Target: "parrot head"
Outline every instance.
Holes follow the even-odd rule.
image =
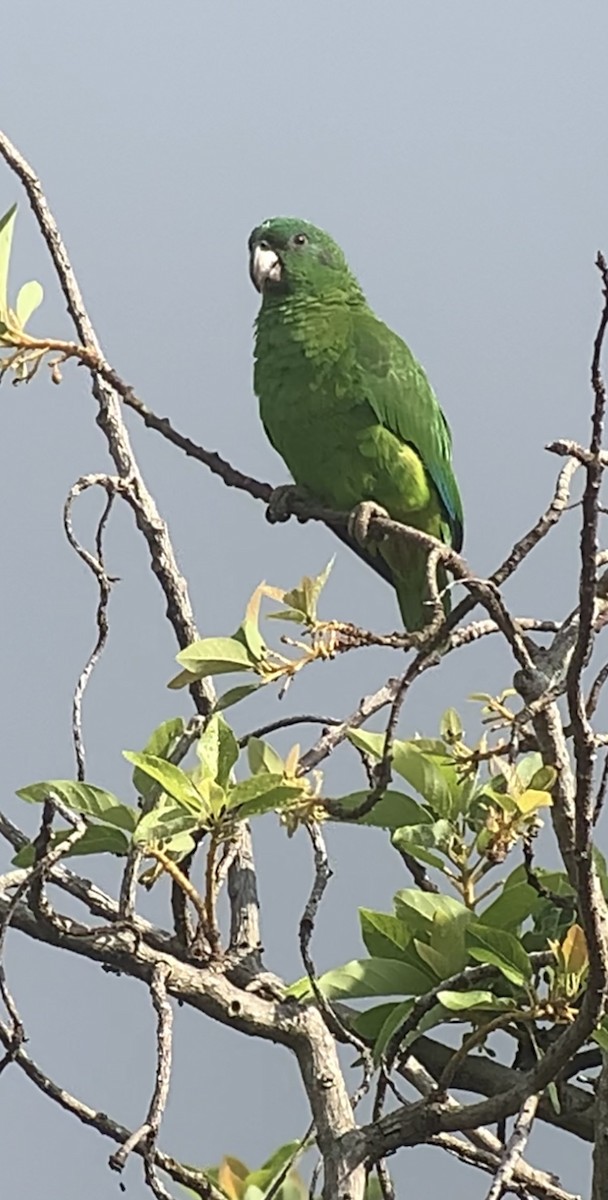
[[[327,233],[306,221],[289,217],[277,217],[265,221],[254,230],[249,238],[250,274],[254,286],[264,296],[319,292],[348,278],[352,279],[343,252]]]

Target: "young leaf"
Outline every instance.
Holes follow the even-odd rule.
[[[580,976],[585,972],[589,964],[589,958],[584,931],[578,924],[574,924],[568,930],[559,948],[559,959],[565,973]]]
[[[16,794],[28,802],[39,803],[53,799],[53,795],[57,796],[70,810],[81,813],[130,832],[134,830],[140,814],[134,809],[122,803],[112,794],[89,784],[73,781],[55,780],[33,784],[18,790]]]
[[[87,827],[85,832],[64,856],[71,857],[105,853],[125,857],[129,849],[129,840],[124,832],[120,829],[111,825],[92,824]],[[12,860],[13,865],[23,868],[32,866],[35,860],[35,848],[33,843],[28,843],[19,850]],[[64,841],[70,834],[70,830],[62,830],[52,834],[51,845],[54,846]]]
[[[5,317],[8,311],[7,284],[12,241],[17,207],[15,203],[0,219],[0,316]]]
[[[549,792],[537,790],[530,788],[515,798],[515,803],[522,816],[526,817],[531,815],[540,808],[552,806],[552,798]]]
[[[248,602],[244,619],[235,636],[236,640],[242,641],[257,662],[266,656],[267,648],[259,630],[259,617],[261,600],[267,589],[263,582],[255,590]]]
[[[282,776],[284,772],[284,764],[282,759],[271,745],[259,738],[250,737],[247,742],[247,754],[249,766],[252,774],[265,773],[277,774]]]
[[[35,281],[29,281],[21,287],[17,296],[15,308],[15,313],[18,325],[23,329],[36,309],[39,307],[43,299],[43,289],[39,282]]]
[[[300,583],[293,589],[283,593],[282,601],[286,608],[269,614],[269,618],[296,621],[300,623],[313,625],[317,619],[317,605],[320,594],[332,569],[335,558],[332,558],[323,571],[316,577],[304,576]]]
[[[255,660],[243,642],[234,637],[204,638],[193,643],[176,656],[178,663],[191,675],[199,679],[212,675],[255,670]]]
[[[229,779],[231,771],[239,756],[239,748],[233,732],[224,719],[218,715],[214,715],[208,723],[197,744],[197,754],[202,766],[203,776],[217,781],[221,787],[225,786]]]

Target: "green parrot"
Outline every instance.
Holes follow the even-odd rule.
[[[301,219],[282,217],[266,220],[252,232],[249,241],[251,279],[263,298],[256,322],[254,382],[265,432],[287,466],[297,486],[327,508],[349,512],[367,500],[385,509],[393,519],[420,529],[460,551],[463,537],[462,504],[452,465],[452,442],[449,427],[424,371],[402,339],[373,313],[339,246],[324,231]],[[424,548],[389,537],[378,543],[361,542],[350,529],[337,535],[395,588],[403,621],[408,631],[420,630],[431,620]],[[448,583],[444,568],[438,570],[439,589]]]

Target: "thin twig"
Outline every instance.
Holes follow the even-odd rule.
[[[595,798],[592,821],[594,826],[596,826],[602,812],[608,787],[608,752],[606,752],[604,758],[603,766],[599,784]]]
[[[608,660],[601,668],[593,682],[585,705],[587,718],[590,719],[595,713],[599,700],[601,692],[608,678]]]
[[[294,715],[281,718],[261,726],[243,735],[238,741],[239,748],[244,748],[251,738],[262,738],[273,732],[286,728],[303,724],[315,724],[327,727],[339,726],[342,722],[340,718],[316,716],[312,715]]]
[[[113,1120],[104,1113],[85,1104],[54,1082],[21,1048],[15,1053],[14,1062],[44,1095],[75,1116],[84,1124],[123,1146],[131,1137],[130,1131]],[[184,1165],[155,1148],[153,1161],[175,1181],[192,1190],[204,1200],[225,1200],[224,1194],[201,1171]],[[10,1044],[10,1032],[4,1024],[0,1021],[0,1040],[7,1048]],[[132,1149],[139,1155],[143,1156],[144,1148],[141,1143]]]
[[[515,1121],[512,1133],[505,1147],[504,1153],[494,1179],[487,1196],[487,1200],[501,1200],[501,1196],[508,1191],[513,1180],[515,1168],[521,1159],[531,1132],[540,1097],[536,1095],[531,1095],[525,1100]]]
[[[362,1056],[365,1073],[369,1068],[371,1056],[367,1045],[350,1030],[339,1018],[320,988],[310,950],[310,944],[314,930],[317,914],[332,872],[320,826],[314,821],[305,826],[313,848],[315,872],[312,888],[299,925],[299,939],[302,961],[318,1006],[329,1031],[344,1041],[354,1046]]]
[[[36,884],[41,882],[45,874],[64,856],[68,854],[77,841],[83,837],[87,827],[85,822],[81,816],[68,810],[58,798],[50,791],[49,796],[49,810],[57,809],[72,828],[71,832],[61,841],[52,846],[45,838],[45,850],[28,870],[23,879],[16,887],[10,902],[0,918],[0,994],[11,1020],[12,1028],[10,1053],[12,1058],[23,1041],[25,1036],[23,1022],[7,983],[4,962],[4,949],[7,931],[14,913],[26,891]]]
[[[179,646],[183,649],[197,639],[198,635],[189,598],[187,584],[178,567],[166,524],[162,518],[140,472],[133,453],[115,387],[102,377],[107,364],[102,353],[100,343],[88,314],[69,256],[39,179],[30,165],[5,134],[0,131],[0,153],[9,167],[21,180],[45,243],[50,253],[69,312],[80,340],[91,356],[89,363],[92,379],[92,388],[99,405],[97,422],[104,434],[117,474],[128,489],[127,499],[134,513],[137,525],[147,543],[152,569],[162,588],[167,603],[167,616],[174,630]],[[191,693],[199,713],[208,714],[215,695],[207,680],[191,685]]]
[[[116,494],[120,489],[122,481],[114,477],[106,475],[91,475],[80,478],[72,487],[64,504],[63,517],[64,528],[69,544],[97,578],[99,597],[96,613],[97,637],[95,644],[78,678],[72,701],[72,735],[77,767],[77,779],[84,782],[86,774],[85,748],[82,732],[82,703],[85,690],[91,675],[104,650],[108,635],[107,611],[112,585],[116,580],[109,576],[105,569],[103,557],[103,535]],[[72,506],[76,497],[92,486],[100,486],[106,490],[106,502],[98,524],[95,540],[97,555],[93,555],[83,547],[74,534],[72,522]]]
[[[150,980],[150,992],[157,1019],[157,1047],[155,1084],[146,1119],[140,1128],[132,1133],[123,1144],[109,1159],[109,1166],[120,1173],[124,1168],[129,1155],[142,1143],[144,1160],[154,1176],[154,1155],[158,1133],[167,1101],[171,1076],[173,1012],[167,994],[167,980],[169,973],[169,965],[161,962],[155,965]],[[148,1182],[148,1171],[146,1177]]]

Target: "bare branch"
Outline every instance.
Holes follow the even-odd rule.
[[[14,1056],[15,1063],[44,1095],[75,1116],[83,1123],[122,1145],[129,1141],[131,1135],[129,1130],[115,1122],[103,1112],[97,1111],[76,1098],[58,1085],[38,1067],[22,1048]],[[155,1148],[153,1153],[155,1163],[178,1183],[193,1190],[204,1200],[225,1200],[224,1195],[201,1171],[186,1166]],[[10,1046],[10,1034],[6,1026],[0,1022],[0,1040],[6,1046]],[[143,1156],[144,1148],[141,1143],[133,1147],[134,1152]]]
[[[594,1136],[592,1193],[591,1200],[604,1200],[608,1192],[608,1056],[603,1051],[601,1071],[597,1083],[595,1099]]]
[[[600,365],[604,337],[608,323],[608,267],[602,255],[598,254],[597,263],[602,279],[604,302],[597,334],[595,339],[591,372],[592,385],[595,399],[592,420],[592,433],[589,452],[592,460],[585,467],[587,477],[582,506],[581,549],[581,565],[579,587],[579,624],[578,635],[567,674],[567,695],[573,731],[576,774],[575,850],[578,855],[587,855],[593,827],[593,775],[596,753],[593,731],[588,718],[582,690],[582,676],[591,648],[597,589],[597,573],[596,562],[598,551],[599,494],[603,469],[598,457],[601,451],[606,403],[606,392]]]

